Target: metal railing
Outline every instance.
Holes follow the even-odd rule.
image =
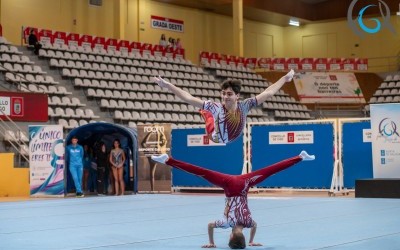
[[[19,162],[21,165],[21,156],[27,162],[29,162],[29,150],[28,151],[29,146],[22,140],[22,129],[6,114],[0,109],[0,132],[4,138],[18,153],[19,158]],[[7,122],[8,121],[14,126],[10,126]],[[2,116],[6,117],[6,122],[2,117]],[[9,133],[8,131],[12,131],[14,133]],[[12,137],[10,138],[7,137]]]
[[[315,118],[317,119],[339,117],[360,117],[360,115],[365,116],[366,116],[365,108],[365,104],[342,105],[339,104],[335,105],[325,105],[317,103],[316,103],[313,110]]]

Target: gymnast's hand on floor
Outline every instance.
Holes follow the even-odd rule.
[[[153,81],[157,83],[160,87],[164,88],[168,88],[167,87],[169,83],[159,76],[157,77],[153,77]]]
[[[248,246],[262,246],[262,244],[260,243],[249,242]]]
[[[209,244],[203,245],[202,248],[216,248],[216,245],[211,243]]]

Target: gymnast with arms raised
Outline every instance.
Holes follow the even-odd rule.
[[[232,228],[232,232],[230,236],[229,245],[231,249],[243,249],[247,246],[243,232],[243,228],[250,228],[249,246],[261,246],[261,244],[253,242],[257,226],[256,222],[252,218],[251,213],[248,207],[247,194],[250,188],[261,182],[270,176],[278,172],[288,168],[303,160],[314,160],[316,156],[309,155],[304,150],[299,155],[282,161],[247,174],[235,175],[224,174],[187,163],[173,159],[166,154],[155,156],[151,156],[153,160],[201,177],[213,184],[220,187],[224,190],[226,198],[226,205],[223,218],[219,220],[213,221],[208,224],[209,243],[201,247],[206,248],[215,248],[213,233],[215,228]]]
[[[182,100],[200,109],[200,111],[206,123],[206,131],[209,137],[213,142],[220,143],[228,143],[236,139],[241,135],[246,123],[246,119],[247,115],[251,109],[261,104],[276,93],[285,83],[291,81],[295,72],[292,70],[275,83],[271,85],[261,93],[254,97],[239,101],[241,86],[241,80],[225,80],[221,86],[221,95],[222,103],[214,102],[209,100],[204,101],[194,96],[160,77],[161,76],[152,78],[160,87],[168,89]]]

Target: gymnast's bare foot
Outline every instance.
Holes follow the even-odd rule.
[[[152,160],[157,162],[165,164],[165,163],[168,159],[169,158],[167,154],[163,154],[159,155],[153,155],[151,156]]]
[[[305,151],[303,149],[299,155],[304,161],[308,161],[315,160],[315,156],[314,155],[310,155]]]
[[[285,82],[288,82],[292,80],[295,73],[293,69],[292,69],[283,77],[285,78]]]

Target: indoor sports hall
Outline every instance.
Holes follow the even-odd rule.
[[[400,249],[400,131],[400,62],[399,58],[400,2],[395,0],[271,0],[265,1],[229,0],[0,0],[0,249],[195,249],[206,248],[229,249]]]

